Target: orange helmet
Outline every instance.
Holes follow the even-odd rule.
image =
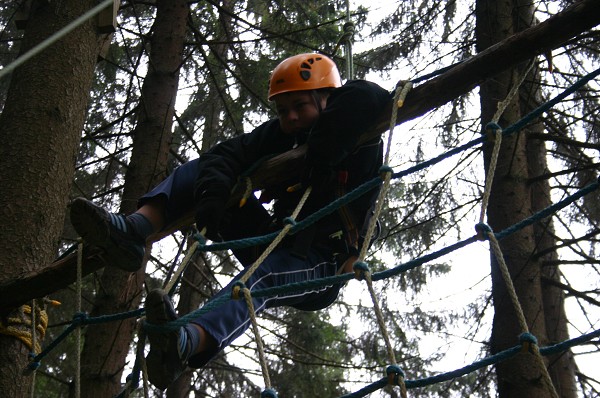
[[[334,62],[326,56],[314,53],[305,53],[290,57],[282,61],[273,71],[270,78],[269,85],[268,99],[271,100],[273,96],[281,93],[306,90],[311,90],[330,87],[335,88],[341,86],[341,80],[339,72]]]

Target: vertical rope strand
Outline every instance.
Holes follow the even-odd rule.
[[[290,218],[291,223],[286,223],[284,227],[277,236],[263,252],[259,258],[253,263],[238,281],[238,285],[234,286],[232,295],[238,298],[240,290],[239,285],[244,286],[241,289],[247,306],[252,327],[257,347],[258,354],[266,389],[271,389],[271,383],[263,345],[256,317],[255,310],[252,299],[251,291],[247,288],[244,285],[250,277],[278,245],[292,227],[292,225],[312,191],[312,187],[308,187],[305,191]]]
[[[263,376],[265,383],[265,389],[271,389],[271,383],[263,345],[261,336],[258,327],[258,323],[256,317],[255,310],[252,299],[251,293],[249,289],[245,287],[242,290],[246,304],[247,304],[252,327],[259,356],[259,359]]]
[[[384,340],[389,362],[394,365],[397,363],[394,351],[381,308],[373,286],[370,271],[367,270],[362,274],[366,282],[373,304],[374,311]],[[411,82],[405,82],[405,84],[397,87],[394,98],[394,104],[390,120],[390,124],[384,163],[385,167],[388,167],[391,151],[394,130],[396,123],[398,107],[403,106],[405,98],[412,86]],[[383,208],[384,200],[388,193],[392,174],[391,170],[385,170],[382,176],[383,182],[375,203],[375,208],[372,216],[369,221],[367,231],[364,240],[366,242],[370,242],[374,232],[377,220]],[[369,244],[365,243],[361,248],[358,258],[357,263],[363,262],[366,256]],[[402,396],[406,398],[406,388],[403,377],[398,378]]]
[[[534,65],[533,60],[518,80],[514,74],[513,85],[511,89],[504,100],[500,102],[491,122],[485,127],[488,131],[488,137],[493,137],[494,145],[485,184],[480,215],[480,223],[484,222],[486,212],[491,194],[491,188],[495,173],[501,145],[502,135],[502,128],[498,125],[498,121],[512,100],[517,94],[526,77]],[[499,243],[490,229],[486,234],[490,243],[490,247],[496,259],[510,299],[514,309],[522,332],[529,333],[529,329],[512,280]],[[553,397],[558,398],[558,394],[553,384],[550,376],[543,359],[536,345],[534,353],[535,358],[540,368],[544,382],[549,391]]]

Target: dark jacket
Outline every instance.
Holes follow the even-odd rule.
[[[313,190],[297,221],[301,220],[342,194],[377,176],[382,162],[382,144],[379,137],[356,147],[359,136],[370,128],[391,99],[390,93],[376,84],[362,80],[354,80],[332,91],[316,124],[310,132],[294,136],[285,134],[281,131],[278,119],[267,121],[249,133],[238,136],[220,143],[202,155],[195,190],[195,197],[201,207],[203,201],[217,197],[226,201],[239,176],[265,157],[278,155],[306,142],[308,146],[306,168],[315,167],[321,170],[328,169],[333,170],[334,182],[325,189]],[[344,228],[346,224],[341,218],[350,215],[352,221],[360,229],[372,205],[376,192],[374,190],[350,204],[344,209],[345,215],[338,212],[320,221],[317,227],[320,239]],[[276,187],[268,187],[269,194],[274,198],[274,218],[279,221],[291,215],[298,202],[303,190],[291,193],[286,192],[286,187],[299,183],[297,178]]]

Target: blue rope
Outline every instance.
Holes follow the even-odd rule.
[[[137,318],[144,314],[144,309],[138,309],[129,312],[95,317],[90,318],[86,313],[78,313],[74,315],[72,323],[56,338],[43,350],[33,358],[33,361],[39,362],[43,358],[51,351],[74,330],[78,327],[81,326],[93,324],[99,324],[117,320],[121,320],[135,317]]]
[[[291,219],[285,221],[292,226],[290,232],[295,233],[307,227],[346,204],[363,195],[381,184],[381,177],[375,177],[299,222]],[[33,370],[39,366],[39,361],[53,349],[76,328],[82,325],[96,324],[142,316],[144,308],[124,313],[91,318],[82,313],[75,315],[72,323],[52,342],[39,354],[35,356],[30,364],[28,369]],[[510,357],[520,350],[522,346],[517,346],[457,370],[424,379],[405,382],[407,388],[414,388],[449,380]],[[597,189],[600,184],[600,179],[595,182],[543,210],[495,235],[499,240],[541,219],[551,215],[589,193]],[[437,251],[384,271],[372,275],[374,281],[388,278],[402,273],[468,245],[479,239],[480,233],[474,236]],[[558,95],[534,110],[517,122],[502,131],[505,136],[519,130],[541,114],[600,74],[600,68],[581,79]],[[289,292],[301,291],[320,286],[345,283],[354,277],[350,273],[332,277],[258,290],[251,293],[255,297],[266,297],[276,295],[282,291]],[[212,300],[200,309],[184,316],[175,321],[160,325],[153,325],[146,322],[144,326],[146,330],[172,331],[188,323],[192,319],[219,306],[232,298],[230,293]],[[199,250],[210,251],[245,248],[270,242],[277,236],[279,231],[267,235],[208,245],[201,241]],[[426,168],[485,141],[485,135],[470,142],[448,151],[434,158],[394,174],[392,178],[399,178]],[[600,335],[600,329],[591,333],[539,350],[544,355],[561,352],[571,347],[582,343]],[[343,397],[361,397],[384,387],[388,384],[388,378],[384,378],[354,393]],[[522,336],[524,342],[538,344],[533,335]],[[265,397],[277,397],[276,393],[268,388],[261,395]],[[134,376],[140,371],[134,365]],[[363,268],[368,270],[368,265],[363,263]]]
[[[464,247],[480,239],[480,233],[431,253],[386,270],[374,273],[371,277],[373,281],[383,280],[410,270]],[[344,283],[354,278],[353,273],[322,278],[315,280],[294,283],[256,290],[252,292],[252,297],[271,297],[283,292],[292,293],[301,292],[315,288]],[[523,221],[495,234],[496,238],[500,240],[524,228],[537,220],[544,218],[565,207],[587,194],[598,188],[600,182],[595,182],[583,188],[567,198],[542,210]],[[223,303],[231,299],[231,294],[226,294],[207,303],[204,307],[187,314],[176,320],[162,325],[145,324],[148,330],[159,331],[171,331],[185,325],[195,318],[219,306]],[[477,228],[482,228],[478,224]],[[363,265],[368,269],[367,265]]]
[[[408,389],[423,387],[451,380],[473,372],[480,369],[506,360],[518,354],[522,349],[523,345],[517,345],[491,356],[489,356],[459,369],[433,376],[425,378],[413,380],[405,380],[405,384]],[[540,353],[545,356],[563,352],[569,348],[576,346],[600,336],[600,329],[592,332],[563,342],[552,346],[540,348]],[[383,388],[389,383],[387,377],[379,380],[353,393],[345,395],[341,398],[354,398],[363,397],[371,393]]]

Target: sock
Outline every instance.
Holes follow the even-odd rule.
[[[191,324],[186,325],[181,327],[180,332],[179,344],[178,349],[180,359],[186,361],[196,350],[200,342],[200,335],[198,330],[195,326]]]
[[[143,215],[139,213],[133,213],[126,217],[127,222],[132,229],[134,234],[145,242],[150,235],[154,233],[154,228],[151,222]]]

